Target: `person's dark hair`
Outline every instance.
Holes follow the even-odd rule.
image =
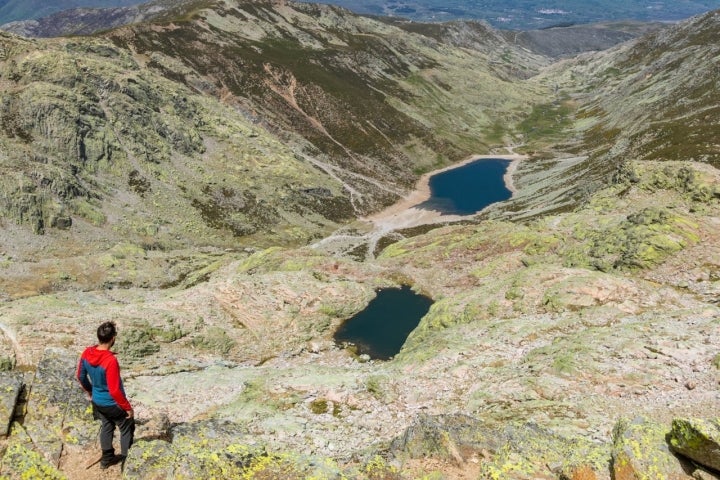
[[[100,343],[109,343],[117,334],[117,329],[115,323],[111,321],[108,321],[103,323],[98,327],[97,332],[97,337]]]

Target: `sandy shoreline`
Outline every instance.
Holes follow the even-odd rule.
[[[508,155],[474,155],[463,161],[425,174],[418,180],[415,190],[401,200],[382,211],[365,218],[365,220],[374,223],[378,229],[385,231],[415,226],[423,224],[452,221],[465,218],[459,215],[442,215],[440,212],[415,208],[415,206],[429,199],[431,195],[429,181],[432,176],[451,169],[457,168],[477,160],[486,159],[503,159],[511,161],[503,178],[506,186],[514,195],[516,191],[513,180],[513,175],[521,161],[528,157],[517,154],[510,154]]]

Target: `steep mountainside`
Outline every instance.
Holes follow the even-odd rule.
[[[720,101],[717,82],[720,47],[710,39],[720,36],[720,13],[715,11],[665,30],[648,35],[636,42],[592,56],[584,56],[561,65],[547,73],[547,80],[575,92],[575,98],[583,104],[576,114],[575,134],[579,136],[576,151],[590,152],[594,162],[608,164],[618,162],[628,158],[677,160],[690,159],[720,167],[720,148],[717,141],[720,130]],[[578,92],[577,85],[582,85],[582,90]]]
[[[459,159],[471,152],[486,151],[491,144],[502,143],[510,125],[526,114],[530,101],[538,94],[528,85],[518,85],[518,79],[530,75],[544,60],[512,47],[488,27],[470,28],[461,23],[454,29],[474,44],[503,43],[492,49],[458,48],[442,39],[413,34],[371,19],[350,15],[347,11],[334,7],[287,3],[234,1],[221,3],[186,22],[168,24],[163,28],[139,25],[117,30],[108,35],[116,44],[149,58],[148,67],[226,102],[249,116],[256,115],[280,136],[295,133],[305,139],[304,153],[325,156],[333,169],[349,186],[361,193],[371,188],[373,194],[354,198],[359,211],[369,212],[414,182],[418,172],[440,165],[447,159]],[[503,50],[502,61],[489,58]],[[391,181],[378,188],[368,183]]]
[[[105,42],[86,41],[45,44],[3,36],[3,95],[1,111],[2,174],[3,246],[12,268],[24,271],[26,263],[100,253],[121,242],[139,249],[165,251],[200,245],[230,246],[236,237],[263,233],[251,243],[260,245],[274,236],[281,242],[305,241],[317,232],[353,215],[353,208],[341,184],[302,159],[265,130],[228,107],[140,67],[131,55]],[[101,267],[78,275],[81,286],[108,280]],[[75,278],[71,268],[67,278]]]

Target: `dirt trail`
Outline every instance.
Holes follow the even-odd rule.
[[[59,468],[70,480],[120,480],[122,477],[121,466],[118,464],[102,470],[98,462],[90,467],[87,467],[100,456],[99,446],[80,450],[75,449],[70,451],[66,450],[61,458]]]

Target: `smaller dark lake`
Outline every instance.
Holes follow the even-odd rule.
[[[445,171],[432,176],[429,181],[431,198],[416,207],[436,211],[451,215],[471,215],[476,213],[491,204],[511,198],[512,193],[504,183],[504,176],[510,163],[510,160],[498,159],[479,159],[462,166]]]
[[[371,359],[388,360],[398,353],[409,335],[417,326],[422,317],[427,313],[433,302],[430,298],[414,293],[407,285],[400,288],[378,289],[376,298],[372,300],[365,309],[343,323],[336,332],[334,337],[337,344],[350,343],[356,346],[358,354],[367,354]]]

